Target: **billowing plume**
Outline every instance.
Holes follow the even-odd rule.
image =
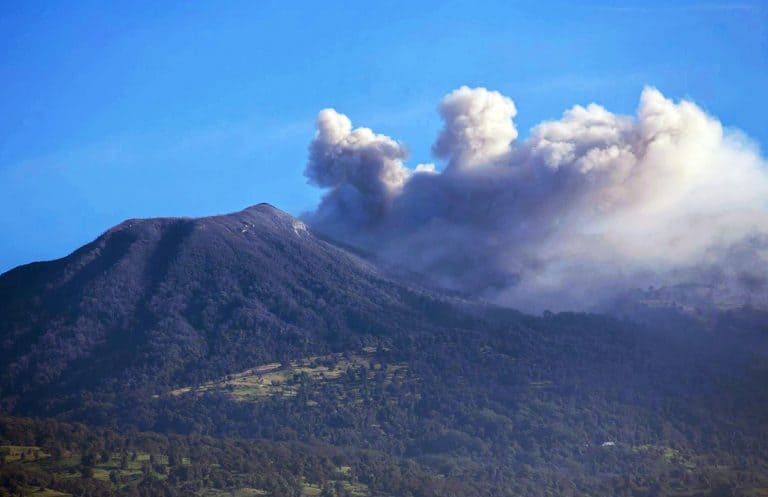
[[[434,283],[528,309],[568,309],[592,307],[608,296],[629,288],[683,283],[700,274],[732,275],[735,284],[763,285],[736,268],[730,256],[746,249],[756,262],[765,262],[765,243],[755,243],[768,237],[768,176],[766,164],[752,144],[738,132],[724,129],[720,122],[689,101],[673,102],[651,87],[643,90],[636,116],[615,115],[597,104],[572,107],[559,120],[543,122],[532,129],[528,138],[519,142],[513,120],[517,111],[512,100],[488,89],[463,87],[445,96],[438,109],[445,124],[432,150],[445,163],[441,173],[428,165],[407,168],[405,150],[397,141],[364,128],[353,129],[348,118],[331,110],[321,111],[306,173],[312,182],[328,190],[316,212],[307,216],[317,229],[371,251],[432,279]]]
[[[517,131],[512,120],[516,114],[516,108],[512,100],[494,91],[489,91],[483,88],[473,89],[464,86],[446,96],[440,104],[439,111],[445,124],[433,148],[436,157],[449,160],[449,168],[477,167],[489,164],[502,158],[509,152],[511,144],[517,137]]]
[[[365,223],[381,215],[390,203],[400,192],[409,174],[403,163],[408,154],[401,145],[387,136],[376,134],[368,128],[353,129],[349,118],[331,109],[325,109],[319,113],[317,121],[317,134],[310,147],[310,153],[305,175],[317,186],[333,189],[334,195],[326,197],[325,201],[336,205],[325,206],[324,210],[350,213],[345,222]]]

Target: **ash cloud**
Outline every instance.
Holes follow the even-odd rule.
[[[440,171],[430,164],[407,167],[407,149],[396,140],[364,128],[353,128],[349,118],[329,108],[319,113],[315,138],[312,142],[305,176],[327,191],[316,211],[306,216],[316,229],[422,274],[436,284],[529,310],[594,308],[613,295],[626,289],[686,283],[704,273],[729,278],[729,284],[764,289],[762,271],[749,271],[735,254],[748,253],[751,261],[765,268],[768,231],[768,168],[755,146],[739,132],[728,129],[691,101],[672,101],[653,88],[643,89],[635,116],[617,115],[596,104],[572,107],[558,120],[542,122],[531,130],[527,139],[519,140],[514,121],[516,106],[510,98],[484,88],[463,87],[445,96],[437,108],[444,122],[432,150],[443,165]]]
[[[435,157],[447,160],[449,169],[471,168],[491,164],[508,154],[511,143],[517,138],[518,134],[512,120],[517,112],[513,101],[497,92],[481,88],[471,89],[464,86],[444,97],[439,106],[439,111],[445,125],[432,148]]]

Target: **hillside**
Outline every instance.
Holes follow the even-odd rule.
[[[200,447],[202,435],[222,440],[303,443],[346,459],[333,467],[355,466],[365,450],[377,455],[376,467],[413,467],[425,484],[393,489],[369,479],[326,478],[366,486],[370,495],[762,495],[768,488],[768,361],[735,334],[714,332],[690,319],[661,318],[640,323],[599,315],[566,313],[534,317],[506,309],[461,300],[402,281],[358,255],[319,236],[296,219],[264,203],[235,214],[196,219],[127,220],[65,258],[20,267],[0,276],[0,393],[5,431],[1,443],[14,455],[17,447],[37,447],[46,452],[58,435],[15,417],[30,416],[88,423],[90,430],[112,430],[118,438],[137,431],[184,438],[186,446]],[[3,460],[20,471],[42,471],[56,481],[70,462],[45,465],[34,456],[27,461]],[[106,495],[163,479],[155,472],[102,487]],[[224,495],[236,495],[237,486],[262,489],[234,476]],[[290,492],[273,490],[270,495],[313,494],[296,484]],[[115,445],[107,452],[103,466],[122,455]],[[764,321],[755,314],[749,330],[759,329]],[[70,465],[79,478],[90,478],[74,463]],[[345,494],[343,482],[327,492]],[[258,469],[243,470],[256,482]],[[440,481],[460,485],[449,492]],[[168,455],[157,448],[158,461]]]
[[[0,362],[4,364],[0,385],[5,404],[39,401],[50,388],[56,395],[113,384],[117,381],[143,387],[151,384],[160,394],[165,386],[206,380],[256,363],[329,351],[361,338],[394,331],[397,326],[416,325],[423,319],[404,301],[417,295],[382,278],[367,262],[314,236],[302,223],[264,203],[235,214],[197,219],[154,219],[125,221],[69,256],[56,261],[32,264],[12,270],[0,277],[0,334],[3,338]]]

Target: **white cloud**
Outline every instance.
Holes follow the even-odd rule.
[[[443,98],[438,109],[444,122],[444,127],[432,149],[437,157],[448,160],[452,168],[470,168],[489,164],[499,159],[509,152],[511,142],[517,138],[517,131],[512,121],[517,111],[513,101],[497,92],[481,88],[472,89],[463,86]]]

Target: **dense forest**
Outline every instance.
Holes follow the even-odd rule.
[[[563,312],[535,317],[423,288],[315,235],[294,218],[262,204],[233,215],[212,218],[128,220],[64,259],[20,267],[0,277],[0,485],[8,495],[243,495],[536,496],[585,495],[640,496],[768,496],[768,368],[766,314],[754,309],[711,310],[704,316],[672,306],[651,310],[625,304],[615,316]]]
[[[100,497],[112,496],[267,495],[296,496],[409,495],[418,496],[465,495],[473,489],[456,481],[434,477],[411,462],[401,462],[374,451],[342,450],[327,446],[259,441],[240,441],[202,436],[185,436],[144,433],[120,434],[106,429],[90,429],[83,425],[58,422],[54,420],[37,421],[21,418],[0,418],[0,495],[56,495],[67,494]]]

